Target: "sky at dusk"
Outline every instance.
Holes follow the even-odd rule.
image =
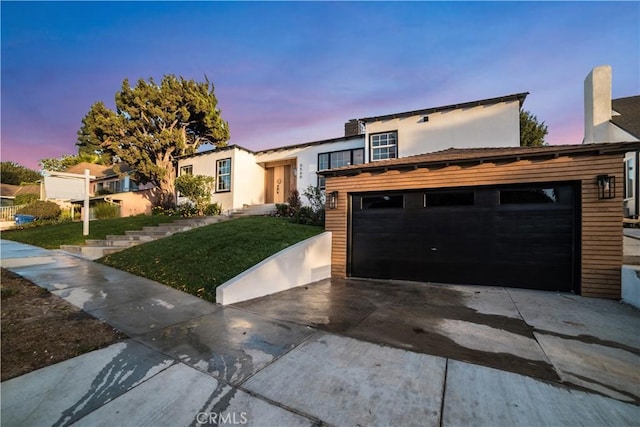
[[[110,109],[123,80],[157,79],[168,73],[203,82],[205,74],[213,82],[223,118],[229,122],[232,143],[255,150],[343,136],[346,120],[440,106],[530,91],[524,107],[549,126],[549,144],[580,144],[583,134],[583,80],[593,67],[605,64],[613,66],[613,98],[640,94],[640,2],[493,2],[142,2],[1,2],[1,159],[38,169],[38,159],[76,153],[76,134],[91,104],[103,100]]]

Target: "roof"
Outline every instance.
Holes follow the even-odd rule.
[[[611,122],[636,138],[640,139],[640,95],[615,99],[612,100],[612,109],[619,114],[612,117]]]
[[[305,148],[311,146],[320,145],[328,143],[342,142],[360,138],[363,138],[363,135],[355,135],[353,136],[348,136],[328,139],[290,145],[255,151],[243,147],[235,144],[203,151],[188,155],[177,157],[177,159],[181,159],[190,158],[213,153],[227,151],[225,150],[238,149],[256,155],[265,154],[274,152],[288,150]]]
[[[279,147],[262,150],[256,152],[255,154],[263,154],[271,152],[285,150],[301,148],[305,148],[311,146],[320,145],[328,143],[342,142],[357,139],[363,138],[365,135],[353,135],[351,136],[345,136],[341,137],[315,141],[297,144]]]
[[[462,103],[424,109],[392,114],[364,118],[358,119],[363,122],[369,122],[414,116],[419,115],[426,115],[438,112],[459,109],[474,107],[476,106],[489,105],[518,100],[521,107],[529,93],[526,92],[521,93],[486,99]]]
[[[359,121],[366,122],[419,115],[426,115],[441,111],[467,108],[485,105],[490,105],[517,100],[521,107],[529,92],[524,92],[515,94],[492,98],[431,108],[411,111],[380,116],[358,119]],[[271,148],[257,151],[253,151],[235,144],[178,157],[176,159],[181,159],[190,158],[231,149],[239,149],[256,155],[288,150],[300,149],[312,146],[338,142],[342,142],[356,139],[363,138],[363,134],[353,135],[308,142]]]
[[[211,149],[205,150],[191,154],[181,155],[183,156],[177,156],[176,159],[177,160],[196,157],[203,155],[227,151],[235,149],[242,150],[251,154],[255,154],[253,151],[241,146],[235,144],[227,145],[222,147],[218,147]]]
[[[89,169],[91,175],[95,176],[97,179],[110,177],[114,176],[118,176],[120,174],[115,169],[115,165],[109,166],[90,163],[82,162],[78,164],[67,168],[64,172],[68,173],[83,174],[85,169]],[[119,165],[121,173],[130,171],[131,170],[127,164],[123,163]]]
[[[33,194],[40,195],[40,184],[35,184],[20,186],[2,183],[0,186],[0,193],[1,197],[11,198],[23,194]]]
[[[536,147],[486,148],[455,149],[453,148],[437,152],[375,162],[318,172],[319,175],[328,176],[339,176],[354,175],[364,172],[380,171],[404,169],[413,169],[438,165],[448,166],[452,164],[479,163],[549,157],[549,158],[567,155],[593,155],[622,153],[640,149],[640,142],[619,142],[613,143],[579,144]]]

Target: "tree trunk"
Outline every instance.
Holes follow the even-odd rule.
[[[166,209],[172,209],[176,207],[175,190],[175,170],[171,162],[169,162],[168,165],[162,165],[166,171],[165,175],[159,180],[160,199],[159,202],[160,206]]]

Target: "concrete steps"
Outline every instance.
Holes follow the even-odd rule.
[[[276,211],[276,204],[263,204],[261,205],[252,205],[243,207],[243,209],[239,209],[231,211],[231,217],[257,216],[261,216],[268,215]]]
[[[179,219],[170,223],[166,223],[153,227],[145,227],[141,230],[127,230],[124,235],[107,235],[104,240],[98,240],[90,239],[86,241],[84,245],[63,245],[59,248],[65,251],[87,259],[94,260],[102,257],[134,246],[170,236],[174,234],[190,230],[223,221],[231,219],[225,216],[211,216],[209,217],[200,217]]]

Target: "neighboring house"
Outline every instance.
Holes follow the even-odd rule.
[[[120,171],[116,171],[113,166],[108,166],[82,162],[69,168],[64,172],[82,175],[87,168],[91,176],[96,176],[90,183],[90,204],[93,205],[100,202],[105,202],[119,205],[120,216],[124,217],[142,214],[150,214],[156,198],[152,185],[140,185],[131,179],[129,175],[130,170],[126,165],[122,167]],[[76,203],[82,203],[82,200],[66,200],[69,202]],[[45,185],[45,197],[47,190]]]
[[[345,136],[336,138],[281,147],[255,152],[236,145],[198,153],[178,159],[178,175],[187,173],[212,176],[216,179],[211,201],[221,203],[223,210],[239,209],[246,205],[286,202],[292,190],[297,190],[301,195],[308,186],[325,187],[324,177],[316,174],[320,171],[404,157],[451,148],[498,147],[516,147],[520,146],[519,123],[519,111],[528,93],[520,93],[501,97],[400,113],[351,120],[345,124]]]
[[[20,186],[16,185],[6,184],[2,183],[4,184],[0,184],[0,206],[13,206],[16,196],[21,195],[28,194],[32,194],[40,197],[40,184],[33,184]]]
[[[639,184],[640,180],[640,95],[616,99],[612,99],[612,71],[610,66],[605,65],[594,68],[584,80],[584,114],[585,122],[583,143],[616,142],[639,141],[638,148],[625,154],[623,184],[624,197],[623,204],[625,217],[638,219],[640,212]]]

